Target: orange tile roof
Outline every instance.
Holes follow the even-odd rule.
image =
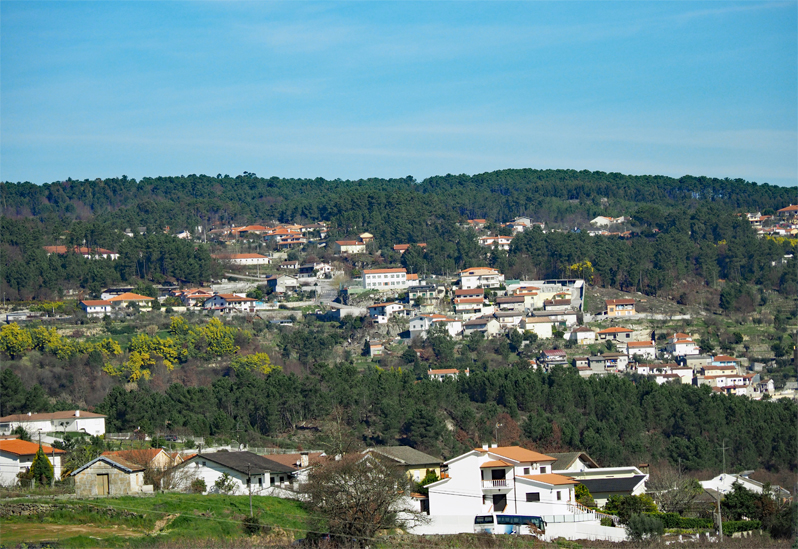
[[[130,292],[126,292],[122,294],[108,299],[112,302],[125,301],[143,301],[152,300],[155,298],[144,296]]]
[[[39,448],[39,444],[18,439],[7,439],[5,440],[0,440],[0,451],[22,456],[23,455],[35,455]],[[42,450],[47,454],[51,456],[53,451],[57,454],[65,454],[66,452],[62,450],[53,448],[46,445],[42,445]]]
[[[110,306],[112,302],[105,300],[84,300],[80,302],[88,307],[101,306]]]
[[[109,451],[104,452],[100,455],[121,458],[132,463],[136,463],[140,465],[147,465],[160,454],[163,450],[159,448],[146,448],[144,449]]]
[[[483,303],[485,298],[481,297],[470,297],[468,298],[455,298],[454,301],[455,304],[478,303]]]
[[[479,466],[482,468],[486,468],[507,467],[511,467],[512,465],[502,460],[491,460],[493,461],[488,461]]]
[[[552,457],[530,450],[517,446],[512,446],[510,447],[500,447],[486,449],[478,448],[477,451],[486,452],[513,460],[513,461],[522,462],[557,461]]]
[[[520,478],[538,481],[553,485],[572,485],[579,484],[579,481],[573,479],[573,478],[559,474],[549,473],[550,474],[527,475],[521,475]]]
[[[604,300],[607,305],[620,305],[635,304],[635,300],[633,299],[612,299],[608,300]]]
[[[430,369],[428,372],[429,375],[436,375],[455,374],[460,373],[458,369],[451,368],[453,369]]]
[[[270,454],[262,456],[270,460],[286,466],[293,467],[298,469],[301,468],[298,464],[301,460],[301,453],[293,453],[291,454]],[[323,461],[324,453],[322,452],[308,452],[309,465],[314,465]]]
[[[787,213],[788,212],[798,212],[798,205],[789,205],[789,206],[778,210],[779,213],[783,212]]]
[[[455,296],[467,295],[476,294],[484,295],[484,289],[482,288],[476,288],[474,289],[459,289],[454,292]]]
[[[409,280],[418,280],[418,274],[407,274],[406,279]]]
[[[627,328],[617,327],[613,327],[611,328],[607,328],[596,333],[601,334],[624,333],[634,332],[633,331],[633,330]]]
[[[739,360],[734,357],[733,357],[726,355],[717,355],[719,356],[715,356],[713,360],[716,361],[725,361],[723,362],[732,361],[737,361]]]
[[[629,347],[654,347],[654,344],[651,342],[628,342],[627,345]]]
[[[498,270],[488,267],[475,267],[473,268],[465,269],[459,272],[462,274],[470,275],[487,274],[499,274]]]

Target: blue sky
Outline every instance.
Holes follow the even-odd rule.
[[[795,186],[798,179],[798,3],[722,2],[285,2],[4,2],[0,2],[0,180],[41,183],[67,179],[254,172],[262,176],[342,178],[424,176],[528,167],[600,170],[633,174],[702,175]]]

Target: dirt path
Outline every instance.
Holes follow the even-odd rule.
[[[12,546],[21,543],[48,541],[55,541],[81,535],[98,538],[105,538],[113,536],[130,537],[136,537],[145,535],[144,530],[136,530],[122,526],[102,527],[90,524],[75,525],[42,524],[24,523],[1,523],[0,528],[0,538],[4,545]]]

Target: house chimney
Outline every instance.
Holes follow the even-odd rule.
[[[309,466],[309,453],[305,451],[304,451],[300,453],[300,465],[303,469]]]
[[[27,415],[30,416],[33,414],[30,412],[28,412]]]
[[[496,448],[498,447],[497,443],[492,443],[491,446],[491,448]]]
[[[80,410],[76,410],[75,415],[75,417],[80,417]]]
[[[488,450],[489,446],[488,444],[483,444],[482,447],[483,450]]]

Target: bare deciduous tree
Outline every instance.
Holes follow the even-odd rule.
[[[419,514],[404,504],[410,494],[411,485],[408,477],[400,468],[390,465],[375,457],[358,454],[350,454],[336,461],[330,461],[315,467],[310,473],[308,481],[302,489],[312,519],[311,530],[328,532],[339,541],[353,542],[364,545],[380,531],[405,527],[408,521],[417,519]]]
[[[651,494],[661,511],[668,513],[676,513],[681,514],[690,508],[696,497],[702,493],[703,489],[697,480],[681,475],[676,469],[665,467],[657,470],[650,478],[647,484],[647,491]]]

